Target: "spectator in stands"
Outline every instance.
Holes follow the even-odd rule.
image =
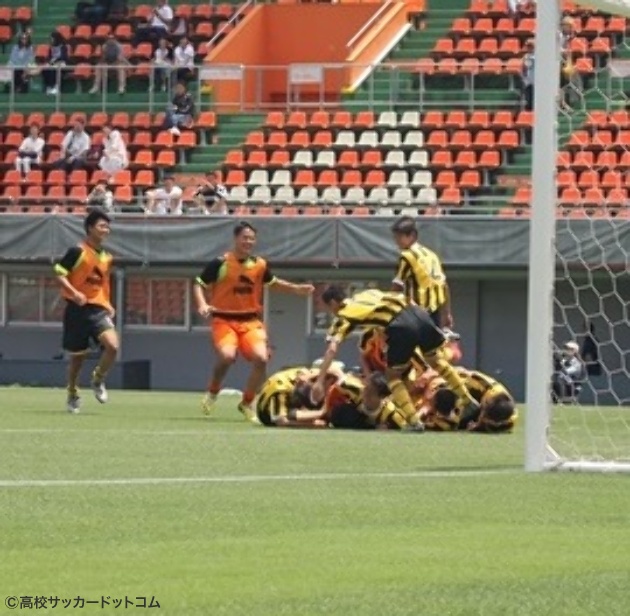
[[[177,81],[185,81],[194,77],[194,66],[195,52],[193,46],[185,36],[180,39],[179,43],[174,50],[174,66],[176,70],[176,77]]]
[[[155,88],[162,91],[166,91],[168,83],[170,85],[170,78],[172,63],[173,51],[169,46],[166,38],[161,38],[157,48],[154,53],[153,66],[154,64],[154,84]]]
[[[76,120],[72,129],[67,132],[61,145],[60,158],[55,164],[55,167],[63,168],[68,172],[85,167],[87,154],[91,146],[91,141],[90,137],[85,130],[84,121],[83,119]]]
[[[575,35],[574,28],[574,24],[573,19],[569,16],[565,16],[561,22],[561,28],[558,35],[559,37],[559,41],[560,51],[569,51],[571,43]]]
[[[15,160],[15,167],[18,172],[22,172],[24,176],[29,173],[33,165],[38,166],[41,164],[42,155],[45,144],[44,140],[40,135],[40,130],[38,124],[31,124],[29,135],[24,139],[19,147],[17,156]]]
[[[99,181],[95,186],[86,199],[87,210],[97,209],[111,213],[113,210],[114,197],[112,191],[108,189],[106,183],[103,181]]]
[[[160,39],[169,36],[174,17],[174,13],[172,9],[168,4],[167,0],[157,0],[156,5],[153,10],[147,26],[138,28],[133,42],[134,46],[141,42],[151,41],[155,46]]]
[[[175,215],[181,215],[183,204],[183,192],[182,188],[176,185],[173,177],[169,176],[164,178],[164,186],[146,191],[147,205],[145,209],[145,214],[166,215],[170,214]]]
[[[193,198],[203,214],[212,214],[210,213],[225,215],[228,213],[226,200],[228,196],[227,188],[218,182],[218,178],[216,172],[208,172],[205,177],[205,181],[198,186],[194,194]]]
[[[124,55],[122,46],[115,38],[113,34],[109,34],[107,39],[103,45],[100,61],[101,66],[97,67],[95,73],[95,80],[93,86],[88,93],[93,94],[97,93],[100,89],[105,71],[109,70],[109,67],[116,66],[116,70],[118,77],[118,90],[119,94],[124,94],[126,89],[126,66],[130,64]]]
[[[568,112],[573,111],[574,107],[579,101],[582,96],[582,92],[583,84],[581,76],[572,60],[571,53],[567,50],[563,50],[561,57],[560,86],[561,90],[560,101],[562,109]]]
[[[86,2],[78,2],[75,9],[75,14],[77,21],[94,26],[101,24],[107,21],[109,15],[115,4],[118,9],[121,3],[116,0],[95,0],[93,4]]]
[[[68,47],[60,32],[55,31],[51,33],[47,64],[42,70],[42,79],[46,94],[53,95],[57,95],[60,87],[61,73],[59,69],[67,64],[68,60]]]
[[[552,398],[554,402],[560,401],[568,398],[574,401],[578,397],[582,387],[583,382],[586,377],[586,371],[584,363],[579,355],[579,345],[573,341],[565,343],[564,351],[559,355],[554,358],[554,375],[552,389]]]
[[[174,96],[171,104],[166,112],[164,128],[169,129],[172,134],[177,135],[181,134],[179,127],[183,126],[188,128],[192,127],[195,110],[194,100],[188,91],[186,86],[183,82],[179,82],[176,87]]]
[[[35,56],[32,44],[30,42],[30,36],[24,32],[19,37],[11,52],[8,64],[13,70],[13,85],[16,92],[24,93],[28,92],[29,86],[29,77],[28,68],[34,64]]]
[[[104,138],[103,143],[103,152],[98,164],[101,169],[107,173],[110,178],[117,172],[126,168],[129,164],[127,148],[120,131],[113,129],[108,124],[103,127]]]
[[[525,47],[526,52],[523,58],[521,77],[521,85],[523,105],[523,109],[530,111],[533,109],[534,95],[535,58],[534,51],[534,41],[531,39],[526,42]]]

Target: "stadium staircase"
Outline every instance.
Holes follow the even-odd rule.
[[[220,114],[217,120],[217,129],[210,143],[201,144],[190,153],[190,162],[186,166],[186,172],[193,173],[202,173],[210,170],[219,169],[228,152],[234,149],[238,149],[245,141],[247,134],[259,127],[264,119],[264,114]]]

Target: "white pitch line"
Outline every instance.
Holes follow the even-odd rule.
[[[170,436],[208,436],[217,435],[221,436],[230,435],[241,435],[246,436],[253,435],[286,433],[290,432],[294,434],[305,434],[309,431],[299,431],[259,429],[260,428],[242,431],[218,430],[209,428],[206,432],[202,429],[198,430],[147,430],[103,429],[95,428],[91,429],[37,428],[12,428],[0,429],[0,435],[5,434],[60,434],[64,433],[97,434],[112,434],[119,435],[124,434]]]
[[[11,480],[0,480],[0,488],[51,487],[112,486],[164,485],[195,484],[255,483],[266,482],[307,481],[327,481],[357,479],[419,479],[442,478],[461,478],[475,476],[513,474],[520,471],[513,469],[492,469],[484,470],[453,470],[405,472],[401,473],[391,472],[355,473],[329,473],[285,475],[244,475],[197,477],[94,479],[59,479],[41,480],[33,479]]]

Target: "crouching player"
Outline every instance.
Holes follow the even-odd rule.
[[[459,423],[459,429],[477,432],[495,433],[504,432],[511,432],[518,418],[518,414],[513,397],[505,386],[496,380],[481,372],[468,370],[460,368],[459,373],[466,383],[467,387],[471,394],[479,403],[479,408],[468,413],[462,413]]]
[[[448,387],[445,381],[434,371],[426,372],[416,383],[415,394],[418,400],[419,418],[424,423],[427,430],[443,431],[466,430],[476,432],[508,432],[512,430],[518,415],[512,396],[504,385],[479,371],[471,371],[461,368],[457,370],[465,382],[470,394],[479,402],[479,408],[470,413],[460,413],[456,407],[456,396]]]
[[[331,427],[349,429],[386,429],[416,431],[423,431],[422,424],[411,426],[402,414],[388,397],[390,393],[385,377],[382,373],[374,372],[364,381],[353,375],[347,375],[330,387],[327,393],[324,405],[325,417]]]
[[[358,293],[349,299],[341,287],[331,286],[323,292],[322,299],[328,308],[336,317],[328,332],[328,345],[319,377],[313,389],[314,399],[323,399],[325,371],[332,362],[342,341],[355,329],[375,328],[384,335],[386,347],[386,365],[385,374],[394,404],[403,414],[407,422],[412,422],[417,412],[402,379],[418,347],[426,363],[436,369],[457,395],[459,408],[470,414],[479,404],[469,395],[464,383],[455,370],[442,356],[442,349],[445,343],[444,333],[434,323],[427,312],[416,305],[408,303],[402,294],[371,290]]]

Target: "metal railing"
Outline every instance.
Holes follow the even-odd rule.
[[[427,59],[413,61],[381,63],[377,65],[343,63],[274,65],[210,64],[196,65],[187,83],[194,95],[198,111],[210,109],[220,112],[257,112],[271,110],[323,109],[340,107],[361,109],[382,108],[422,111],[443,108],[445,104],[471,110],[517,106],[520,98],[519,64],[512,64],[506,73],[507,64],[488,64],[467,61],[442,63]],[[153,113],[164,111],[171,98],[170,87],[176,78],[177,68],[160,66],[146,61],[137,64],[99,65],[82,64],[50,68],[44,66],[20,68],[8,66],[0,69],[0,83],[8,87],[8,94],[0,94],[0,105],[9,112],[18,111],[147,111]],[[615,74],[601,57],[593,69],[582,74],[582,88],[600,93],[606,106],[614,107],[618,102],[627,101],[623,78]],[[48,70],[56,71],[54,83],[60,85],[43,101],[41,96],[45,91],[41,75]],[[28,73],[29,92],[20,92],[14,70]],[[368,74],[361,86],[350,92],[348,87],[361,74]],[[102,76],[102,86],[92,95],[97,70]],[[123,77],[128,93],[121,96],[117,91]],[[489,88],[494,90],[490,96],[485,95]],[[162,77],[165,88],[159,88]]]
[[[456,215],[462,213],[484,215],[492,215],[502,208],[506,207],[509,197],[493,195],[470,195],[462,198],[462,203],[458,205],[435,202],[409,202],[403,203],[392,200],[377,203],[366,200],[360,202],[328,201],[322,198],[315,202],[273,200],[264,203],[254,199],[239,201],[228,199],[227,215],[244,214],[245,210],[254,215],[258,212],[263,212],[268,215],[282,215],[284,208],[292,208],[291,212],[314,214],[314,207],[324,215],[335,214],[341,209],[351,215],[355,210],[368,215],[398,215],[404,210],[405,214],[423,215]],[[33,197],[24,196],[11,199],[0,195],[0,215],[4,213],[40,215],[61,215],[76,214],[83,215],[86,207],[99,207],[89,205],[86,200],[80,200],[75,198]],[[149,218],[168,218],[220,216],[223,214],[211,214],[203,212],[201,207],[191,201],[185,201],[181,215],[163,215],[146,212],[147,200],[137,195],[131,201],[115,201],[111,210],[113,216]]]

